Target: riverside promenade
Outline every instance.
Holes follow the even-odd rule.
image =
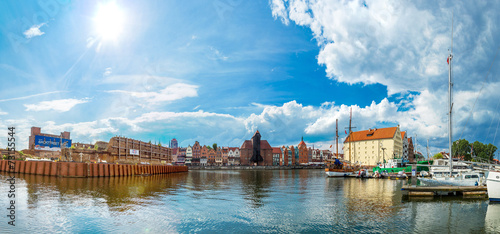
[[[0,161],[0,171],[18,173],[41,175],[65,177],[79,177],[83,178],[88,177],[104,177],[127,176],[143,175],[164,174],[183,172],[187,172],[188,168],[184,166],[156,165],[142,165],[120,164],[94,163],[68,162],[35,161],[1,160]]]

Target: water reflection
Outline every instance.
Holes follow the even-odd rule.
[[[395,233],[412,232],[423,233],[448,232],[498,232],[497,223],[500,216],[500,205],[494,206],[485,200],[441,199],[429,201],[402,201],[401,192],[402,181],[380,180],[362,180],[351,178],[326,178],[322,170],[271,170],[253,171],[244,170],[240,171],[192,171],[188,173],[148,176],[93,178],[66,178],[32,175],[18,175],[16,202],[20,222],[15,232],[150,232],[154,233],[175,232],[229,232],[233,233],[248,232],[338,232],[342,233],[363,232]],[[0,181],[0,193],[5,195],[9,189],[4,176]],[[0,204],[8,204],[7,197],[0,194]]]
[[[500,233],[500,203],[490,203],[487,208],[487,210],[485,220],[485,230],[489,233]]]

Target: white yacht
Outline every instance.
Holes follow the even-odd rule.
[[[434,160],[433,165],[430,167],[429,172],[432,177],[440,177],[449,176],[450,174],[450,169],[449,160],[445,159],[438,159]],[[472,172],[472,169],[465,163],[457,161],[453,161],[452,164],[452,176],[456,176],[460,174]]]
[[[492,201],[500,202],[500,171],[489,171],[489,173],[487,179],[487,188],[488,192],[489,200]]]
[[[486,180],[483,172],[478,171],[474,171],[459,173],[454,176],[449,177],[449,169],[448,172],[448,176],[444,175],[430,178],[419,178],[422,185],[427,186],[480,186],[485,184]]]

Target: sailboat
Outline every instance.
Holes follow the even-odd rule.
[[[453,105],[452,98],[452,62],[453,56],[452,52],[453,48],[453,26],[452,28],[451,49],[447,59],[448,64],[449,68],[449,86],[448,91],[449,97],[448,101],[449,107],[449,111],[448,115],[449,119],[449,153],[450,151],[448,166],[449,164],[449,175],[434,176],[430,179],[424,178],[418,178],[423,185],[434,186],[475,186],[482,185],[483,181],[484,173],[482,172],[471,171],[463,173],[454,173],[453,171],[452,148],[452,109]]]
[[[348,161],[342,161],[337,157],[339,157],[338,150],[338,118],[336,121],[336,154],[337,158],[335,160],[331,161],[327,161],[326,164],[325,172],[328,177],[343,177],[348,176],[354,173],[356,169],[352,167]],[[351,108],[351,113],[349,125],[349,131],[351,131],[352,110]],[[349,154],[349,158],[350,160],[350,156]]]

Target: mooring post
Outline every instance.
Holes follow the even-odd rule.
[[[416,168],[417,168],[416,164],[412,164],[412,168],[411,173],[412,171],[411,180],[411,184],[412,186],[416,186],[417,177],[416,174]]]

